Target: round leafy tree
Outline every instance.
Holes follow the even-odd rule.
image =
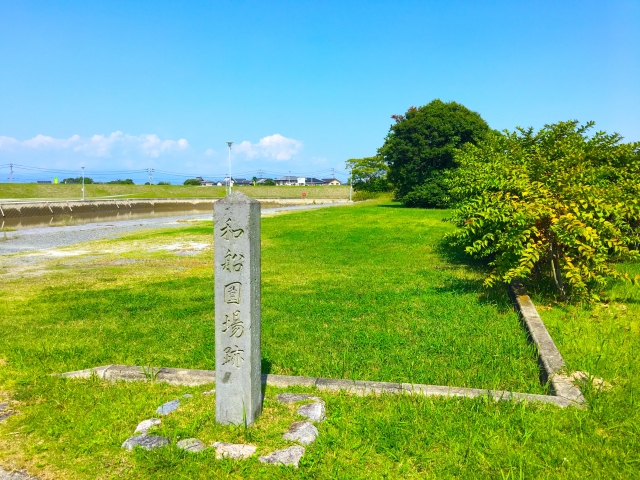
[[[412,107],[403,115],[392,115],[396,122],[392,125],[383,145],[378,151],[389,167],[388,179],[394,186],[396,198],[409,206],[434,207],[446,207],[449,203],[449,192],[443,171],[454,167],[454,152],[466,143],[476,144],[490,131],[489,127],[480,115],[455,102],[445,102],[437,99],[424,106],[418,108]]]
[[[535,134],[532,129],[492,134],[478,145],[468,145],[459,152],[456,159],[459,164],[454,177],[452,193],[462,200],[453,216],[461,229],[449,237],[452,243],[465,247],[466,252],[475,257],[488,259],[492,270],[485,283],[509,282],[514,279],[541,276],[553,279],[561,296],[598,299],[597,290],[610,278],[632,279],[615,265],[615,261],[640,258],[640,143],[623,144],[618,134],[609,135],[601,131],[590,137],[588,131],[594,123],[580,126],[576,120],[546,126]]]

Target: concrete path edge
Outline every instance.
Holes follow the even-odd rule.
[[[552,392],[559,398],[564,398],[577,404],[586,404],[581,390],[571,380],[566,374],[566,365],[562,356],[537,311],[522,282],[514,279],[509,286],[509,292],[517,311],[531,341],[536,347],[538,354],[538,362],[541,368],[541,380],[543,384],[549,382]]]

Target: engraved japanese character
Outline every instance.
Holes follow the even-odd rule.
[[[241,282],[232,282],[224,287],[224,302],[228,304],[233,303],[240,304]]]
[[[230,336],[239,338],[243,335],[244,331],[244,325],[240,317],[240,311],[238,310],[229,315],[225,314],[225,320],[222,325],[226,327],[221,332],[225,333],[230,330]]]
[[[230,347],[226,347],[224,350],[225,354],[223,360],[223,365],[230,363],[236,366],[236,368],[240,368],[240,363],[244,361],[244,359],[241,354],[245,352],[236,345],[235,344],[235,348]]]
[[[232,254],[228,248],[225,258],[224,262],[222,264],[222,268],[230,272],[234,271],[239,272],[243,267],[244,256],[241,254]]]
[[[224,225],[221,229],[221,237],[227,240],[227,241],[231,241],[236,238],[240,237],[244,232],[242,229],[233,227],[233,223],[231,218],[228,218]]]

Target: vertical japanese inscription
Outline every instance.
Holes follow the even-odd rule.
[[[237,192],[214,203],[214,242],[216,349],[216,417],[217,423],[251,424],[260,413],[261,405],[260,293],[260,204],[241,193]]]

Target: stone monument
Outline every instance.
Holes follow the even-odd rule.
[[[261,375],[261,263],[260,240],[260,203],[241,193],[235,192],[214,203],[214,258],[215,290],[215,359],[216,381],[216,422],[222,424],[251,425],[262,411]]]

